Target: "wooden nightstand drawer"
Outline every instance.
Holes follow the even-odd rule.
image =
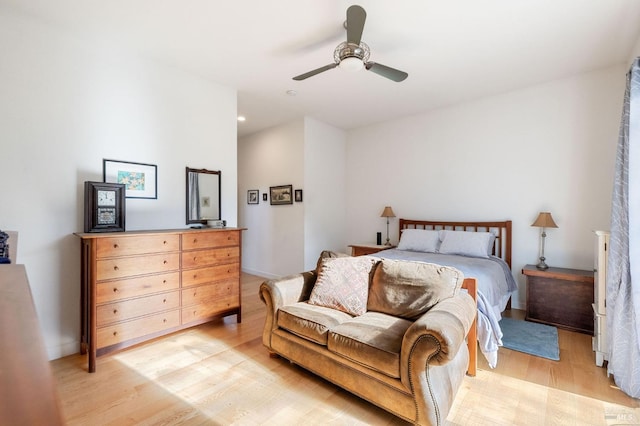
[[[593,271],[549,267],[547,270],[538,270],[535,265],[526,265],[522,271],[527,280],[526,320],[552,325],[593,335],[594,320],[592,307],[594,294],[594,280]]]
[[[352,256],[361,256],[365,255],[374,254],[383,250],[394,248],[396,246],[392,246],[369,244],[355,244],[349,246],[352,250]]]

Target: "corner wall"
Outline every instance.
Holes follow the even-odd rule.
[[[80,308],[80,240],[72,234],[83,231],[83,181],[101,181],[103,158],[155,164],[158,172],[157,199],[126,199],[126,230],[174,228],[185,228],[185,166],[222,170],[222,214],[230,226],[237,224],[237,151],[236,90],[135,56],[118,47],[70,37],[61,29],[51,27],[27,17],[4,12],[0,9],[0,107],[1,146],[0,161],[0,229],[19,231],[18,263],[25,263],[49,359],[79,352]]]
[[[622,65],[488,98],[358,129],[348,132],[347,167],[347,225],[349,241],[373,242],[375,231],[386,232],[384,219],[379,217],[384,205],[391,205],[398,217],[391,220],[391,240],[398,242],[398,218],[448,220],[513,220],[513,272],[519,283],[519,292],[514,299],[514,307],[524,308],[526,288],[520,271],[525,264],[537,262],[539,229],[530,226],[540,211],[550,211],[560,228],[547,230],[545,254],[549,265],[592,270],[594,259],[594,229],[609,229],[614,160],[624,91],[626,68]]]
[[[248,228],[243,237],[243,271],[265,277],[279,277],[314,268],[320,252],[325,249],[346,251],[345,228],[345,173],[346,137],[344,131],[309,118],[275,127],[238,140],[239,196],[239,225]],[[294,189],[303,189],[303,201],[289,205],[271,206],[269,201],[263,201],[262,194],[269,193],[269,186],[292,184]],[[246,204],[247,191],[256,189],[260,191],[259,204]]]

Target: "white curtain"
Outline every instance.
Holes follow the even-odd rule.
[[[613,375],[616,383],[623,391],[633,397],[640,398],[640,57],[634,61],[628,74],[622,118],[620,126],[612,204],[610,245],[607,269],[607,289],[606,304],[609,352],[608,372]]]
[[[197,172],[189,172],[189,188],[188,199],[190,204],[189,207],[189,220],[201,220],[200,205],[199,176]]]

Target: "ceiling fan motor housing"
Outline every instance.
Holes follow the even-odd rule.
[[[369,61],[370,51],[369,47],[366,43],[362,42],[358,45],[351,43],[347,42],[343,42],[337,46],[334,52],[334,62],[339,63],[347,58],[355,58],[360,60],[365,63]]]

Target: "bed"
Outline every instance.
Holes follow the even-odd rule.
[[[381,258],[419,261],[456,267],[462,271],[466,277],[477,278],[478,292],[477,298],[478,306],[477,337],[480,349],[491,368],[496,368],[498,349],[502,344],[502,333],[499,323],[503,311],[510,306],[510,296],[517,288],[511,269],[512,221],[472,222],[432,221],[400,219],[400,241],[397,247],[381,251],[373,255]]]

